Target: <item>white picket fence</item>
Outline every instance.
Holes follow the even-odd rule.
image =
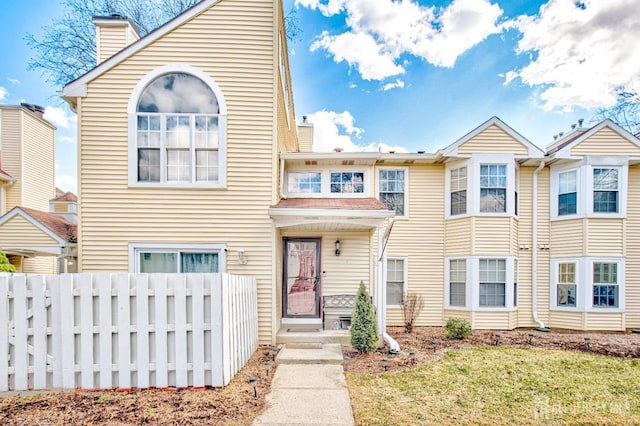
[[[257,349],[258,342],[257,319],[257,298],[255,278],[222,274],[76,274],[44,275],[0,274],[0,391],[55,388],[101,388],[198,387],[226,385]]]

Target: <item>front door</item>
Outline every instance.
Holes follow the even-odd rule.
[[[284,238],[284,263],[283,296],[284,316],[291,318],[299,317],[308,318],[320,318],[320,238]]]

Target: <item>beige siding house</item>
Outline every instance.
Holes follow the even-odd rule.
[[[546,327],[619,330],[640,326],[640,251],[634,243],[640,234],[640,206],[630,191],[640,189],[640,141],[608,120],[588,130],[581,126],[543,151],[495,116],[436,153],[313,153],[313,126],[305,121],[296,125],[281,1],[275,0],[205,0],[140,40],[130,34],[136,30],[121,16],[97,18],[100,63],[93,70],[67,85],[61,93],[79,115],[79,269],[84,272],[227,272],[257,277],[260,342],[284,342],[306,333],[343,334],[349,318],[324,321],[323,301],[327,296],[354,295],[364,281],[375,303],[379,326],[402,325],[401,305],[404,294],[419,293],[426,301],[417,325],[442,326],[448,318],[465,318],[476,328]]]
[[[24,103],[16,106],[0,104],[0,250],[6,253],[18,271],[28,273],[54,273],[59,271],[72,270],[73,257],[75,253],[75,228],[73,214],[66,218],[58,214],[49,212],[50,204],[56,198],[55,177],[55,127],[43,118],[44,109],[38,106]],[[71,203],[65,200],[64,206]]]

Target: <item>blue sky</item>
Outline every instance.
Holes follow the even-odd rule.
[[[640,11],[635,0],[553,0],[547,1],[499,0],[284,0],[285,11],[295,10],[302,32],[300,38],[289,43],[295,105],[299,121],[304,113],[315,126],[316,150],[327,151],[339,146],[347,150],[400,150],[433,152],[453,142],[495,115],[541,148],[550,143],[554,134],[565,132],[581,117],[589,124],[596,108],[612,104],[616,86],[640,91]],[[42,28],[65,12],[55,0],[3,0],[0,4],[0,50],[4,52],[0,67],[0,103],[13,104],[28,102],[47,107],[47,117],[57,125],[57,185],[67,190],[76,190],[76,119],[54,94],[61,88],[48,85],[39,72],[26,70],[31,53],[24,40],[25,33],[41,34]]]

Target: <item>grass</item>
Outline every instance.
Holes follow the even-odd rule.
[[[347,371],[347,380],[357,425],[462,424],[485,425],[510,424],[640,424],[640,360],[608,357],[570,351],[501,347],[476,347],[447,352],[443,358],[410,370],[377,374],[359,374]]]

